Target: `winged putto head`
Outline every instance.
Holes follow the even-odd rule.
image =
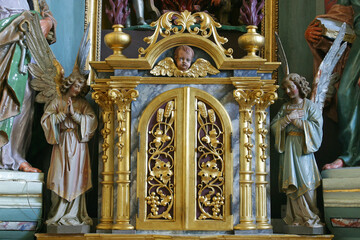
[[[219,73],[218,69],[212,66],[210,62],[202,58],[198,58],[193,64],[191,64],[193,60],[194,56],[194,50],[190,47],[186,45],[181,45],[176,48],[174,52],[174,60],[170,57],[166,57],[165,59],[159,61],[157,65],[149,72],[156,76],[166,76],[173,77],[171,76],[180,77],[203,77],[208,75],[206,74],[215,74]]]
[[[183,44],[175,49],[174,56],[175,62],[177,66],[178,69],[184,71],[188,70],[190,67],[194,56],[194,52],[192,48]]]

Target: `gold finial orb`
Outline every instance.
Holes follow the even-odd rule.
[[[265,45],[265,38],[261,35],[256,32],[258,26],[250,25],[248,26],[247,27],[247,33],[246,33],[242,35],[238,38],[238,43],[240,47],[241,48],[247,51],[247,55],[242,59],[261,59],[261,57],[257,56],[256,53],[259,50]]]
[[[122,28],[124,28],[124,26],[120,24],[116,24],[111,27],[115,30],[114,31],[105,35],[104,40],[106,45],[114,51],[113,55],[109,56],[112,57],[126,57],[122,54],[122,50],[129,46],[129,45],[131,41],[131,37],[129,34],[122,32]]]

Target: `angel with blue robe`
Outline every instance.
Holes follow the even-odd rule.
[[[286,216],[284,220],[287,225],[304,225],[308,227],[321,227],[323,226],[318,215],[319,211],[316,205],[316,188],[320,185],[321,179],[314,155],[321,145],[323,132],[322,131],[323,122],[322,115],[322,111],[312,102],[305,98],[311,90],[305,78],[293,73],[288,75],[282,85],[290,100],[283,105],[271,123],[271,129],[275,137],[275,148],[280,154],[280,168],[279,181],[280,191],[286,193],[287,199],[287,207]]]

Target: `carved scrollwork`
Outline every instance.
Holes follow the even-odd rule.
[[[198,101],[197,108],[198,113],[197,116],[198,123],[197,136],[197,151],[198,155],[197,170],[199,178],[198,179],[198,208],[200,212],[198,219],[200,220],[209,219],[213,219],[218,220],[223,219],[224,213],[224,205],[225,201],[224,192],[224,186],[225,182],[224,177],[224,135],[221,123],[217,121],[217,117],[215,111],[212,109],[208,109],[205,103]]]
[[[221,27],[221,23],[215,22],[213,18],[208,14],[204,12],[197,12],[193,14],[186,10],[180,13],[170,11],[162,15],[157,21],[154,22],[149,26],[156,27],[153,35],[148,37],[144,38],[144,41],[149,44],[148,49],[139,48],[139,57],[146,54],[152,47],[157,41],[160,34],[163,37],[167,37],[171,35],[171,33],[177,34],[182,33],[186,30],[191,34],[195,34],[196,35],[200,33],[202,37],[207,38],[213,36],[214,40],[217,45],[228,57],[232,58],[233,49],[224,49],[222,45],[226,43],[228,40],[227,38],[219,36],[216,29]],[[197,23],[201,24],[200,25],[200,29],[198,26],[193,26]]]
[[[175,151],[174,142],[175,131],[174,127],[175,113],[174,107],[175,103],[174,101],[169,101],[164,108],[159,108],[152,118],[150,129],[148,133],[149,144],[148,145],[148,162],[147,195],[145,199],[147,203],[147,218],[152,219],[166,219],[170,220],[173,219],[174,189],[174,149]]]

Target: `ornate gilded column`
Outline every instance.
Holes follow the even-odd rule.
[[[253,223],[252,198],[252,185],[254,182],[252,179],[253,172],[251,163],[253,158],[252,153],[253,144],[251,142],[251,137],[253,133],[253,130],[251,126],[253,113],[252,108],[258,101],[263,92],[260,89],[259,83],[254,86],[250,83],[242,85],[244,86],[236,86],[237,88],[234,92],[234,98],[239,104],[240,118],[239,116],[240,134],[240,170],[239,174],[240,206],[240,223],[233,228],[237,230],[251,230],[256,229],[256,225]]]
[[[102,157],[103,165],[103,172],[102,170],[103,181],[101,182],[102,186],[102,191],[101,214],[100,222],[97,226],[97,229],[104,230],[111,230],[113,225],[113,198],[114,188],[113,190],[114,182],[114,137],[112,133],[114,132],[114,112],[113,103],[108,95],[108,91],[93,87],[95,91],[92,95],[92,97],[95,101],[102,109],[102,115],[104,127],[101,131],[103,138],[103,142],[102,147],[103,153]]]
[[[138,91],[134,89],[119,88],[117,89],[113,89],[109,91],[109,95],[116,105],[117,109],[116,113],[118,126],[116,129],[116,133],[118,137],[118,141],[116,144],[118,151],[117,158],[118,164],[118,168],[116,172],[117,178],[116,182],[117,186],[117,206],[116,223],[114,224],[112,229],[119,230],[129,230],[135,228],[130,223],[130,173],[131,175],[130,166],[130,145],[131,141],[130,139],[131,123],[130,125],[131,102],[135,100],[138,95]]]
[[[264,93],[256,104],[255,110],[256,122],[255,128],[256,138],[256,171],[255,175],[256,205],[256,223],[257,229],[273,229],[269,221],[267,214],[267,195],[266,191],[268,182],[266,180],[267,173],[266,168],[266,161],[267,157],[266,152],[268,145],[266,142],[266,136],[268,132],[266,125],[266,118],[267,114],[266,110],[277,98],[276,90],[278,86],[273,85],[262,88]]]

